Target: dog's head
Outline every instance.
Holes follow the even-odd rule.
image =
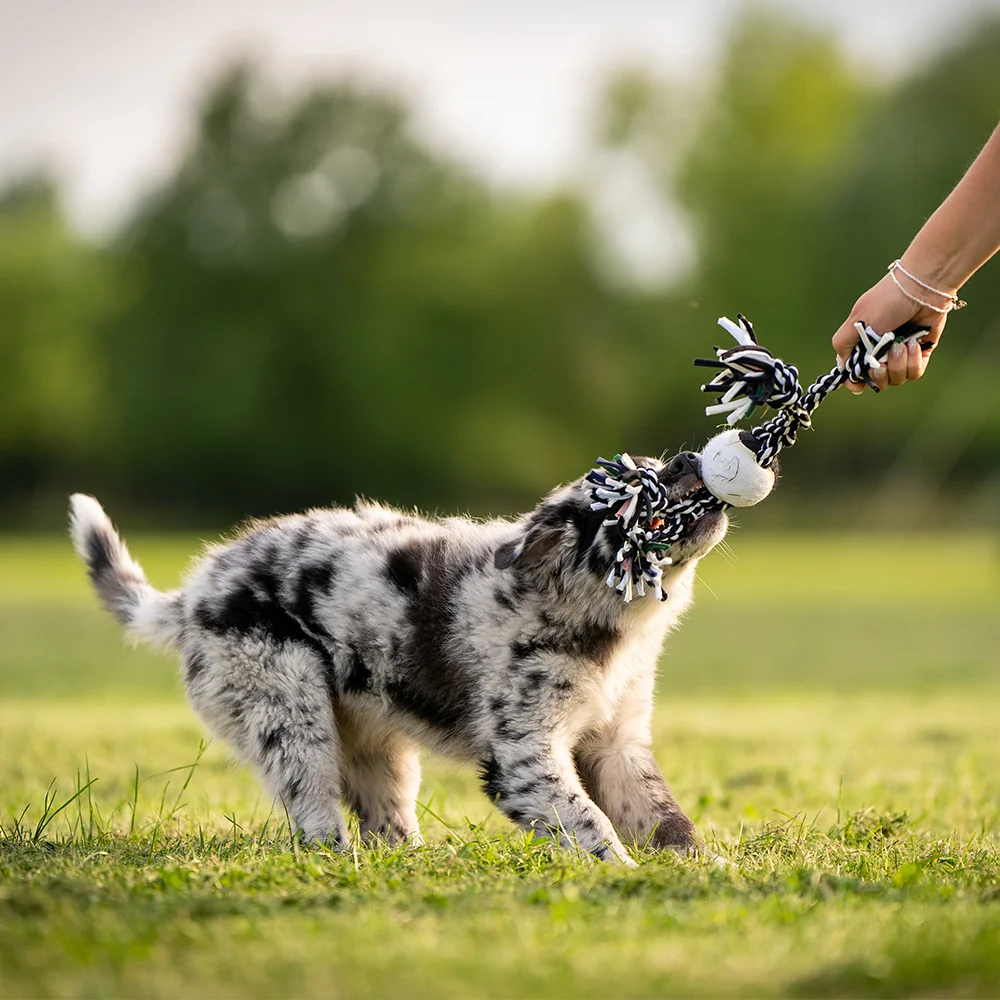
[[[544,575],[587,573],[603,581],[612,565],[620,540],[615,529],[603,526],[607,511],[591,509],[592,496],[588,484],[582,479],[554,491],[530,514],[519,523],[515,536],[499,545],[495,552],[495,565],[501,569],[513,568]],[[666,576],[700,559],[724,537],[728,523],[725,512],[709,512],[696,522],[671,548],[672,565],[664,570]],[[671,500],[683,499],[701,487],[700,457],[694,452],[682,452],[667,461],[638,457],[637,462],[655,469]]]

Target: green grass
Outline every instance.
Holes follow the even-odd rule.
[[[184,703],[170,658],[130,648],[98,611],[63,539],[0,541],[0,996],[738,996],[1000,996],[1000,593],[996,540],[975,536],[939,539],[831,536],[780,540],[747,532],[733,538],[736,562],[717,552],[704,565],[699,601],[664,657],[655,726],[657,755],[675,792],[728,866],[643,854],[634,872],[596,865],[515,833],[480,794],[472,770],[428,759],[422,795],[427,848],[359,851],[343,857],[297,848],[288,836],[286,818],[218,742],[201,752],[203,731]],[[170,586],[194,545],[192,540],[135,539],[132,548],[157,584]]]

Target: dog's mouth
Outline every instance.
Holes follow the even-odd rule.
[[[700,558],[708,553],[725,536],[728,526],[728,518],[723,510],[711,510],[694,522],[672,546],[670,553],[675,568],[679,567],[693,559]]]
[[[678,500],[687,498],[693,495],[704,487],[704,483],[700,476],[693,473],[682,475],[673,485],[671,492],[675,494],[674,499]]]
[[[710,510],[691,524],[673,545],[671,552],[675,566],[705,554],[721,540],[727,530],[728,520],[724,512],[719,510]],[[700,492],[704,490],[704,483],[701,477],[701,456],[692,452],[682,452],[667,462],[660,474],[661,481],[667,488],[672,501],[680,501],[695,497]]]
[[[700,475],[688,474],[668,483],[670,500],[676,502],[684,500],[694,496],[705,487]],[[650,525],[654,530],[663,527],[665,521],[661,518],[654,518]],[[686,534],[692,530],[695,525],[691,525]]]
[[[688,526],[679,539],[672,543],[670,553],[674,567],[679,566],[710,551],[725,535],[729,523],[724,511],[710,510]],[[698,453],[686,451],[679,453],[664,463],[657,476],[671,501],[677,502],[693,498],[705,489],[701,473],[701,457]],[[664,520],[654,519],[651,526],[654,530],[664,525]],[[655,460],[636,459],[640,462],[651,462]]]

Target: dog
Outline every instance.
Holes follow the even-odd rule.
[[[357,815],[364,842],[421,843],[416,807],[420,777],[419,744],[478,765],[483,791],[519,828],[545,831],[567,846],[605,860],[634,866],[624,843],[687,852],[701,849],[694,826],[679,806],[653,758],[650,729],[656,667],[664,639],[691,603],[695,565],[727,532],[725,513],[704,515],[670,551],[674,562],[663,570],[663,602],[649,594],[628,604],[604,582],[620,542],[619,529],[592,508],[591,492],[583,478],[556,489],[520,520],[427,519],[369,502],[250,523],[231,540],[207,547],[179,589],[165,593],[153,589],[95,498],[78,493],[71,498],[71,537],[104,607],[135,637],[180,652],[187,697],[208,728],[257,769],[269,792],[281,798],[300,837],[341,850],[350,843],[341,800]],[[701,487],[698,454],[683,451],[668,461],[645,459],[674,500]]]

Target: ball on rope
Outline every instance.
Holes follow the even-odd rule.
[[[754,452],[740,441],[740,431],[734,427],[717,435],[706,444],[701,454],[701,478],[706,488],[716,497],[735,507],[746,507],[754,505],[766,498],[773,488],[775,481],[774,472],[769,468],[762,468],[757,462]]]
[[[717,369],[713,379],[700,388],[719,397],[718,402],[705,408],[707,416],[726,414],[727,423],[735,424],[763,406],[775,411],[773,418],[745,432],[733,427],[712,438],[701,452],[701,486],[689,495],[673,501],[659,478],[659,468],[638,463],[623,453],[610,461],[602,458],[586,477],[591,490],[591,510],[607,512],[601,526],[614,528],[619,545],[606,581],[627,603],[650,587],[659,601],[668,598],[663,588],[663,568],[672,564],[669,551],[705,514],[731,507],[750,507],[768,496],[776,482],[772,464],[781,450],[795,444],[799,430],[811,427],[811,415],[827,396],[847,380],[864,381],[877,391],[871,372],[883,366],[892,342],[918,340],[929,329],[911,323],[881,335],[865,324],[858,323],[859,342],[843,366],[837,366],[803,390],[797,370],[759,344],[750,321],[740,314],[736,324],[724,317],[718,322],[737,342],[735,347],[715,349],[716,359],[695,359],[696,366]],[[920,341],[923,350],[932,345]]]

